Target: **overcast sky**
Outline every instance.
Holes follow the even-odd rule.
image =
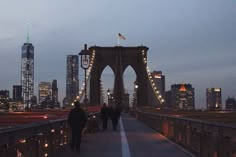
[[[90,46],[115,46],[117,43],[117,34],[120,33],[126,37],[125,41],[121,41],[121,46],[139,46],[142,44],[149,47],[148,56],[148,65],[151,70],[161,70],[166,77],[166,90],[170,90],[170,85],[176,83],[191,83],[195,89],[196,104],[196,108],[205,107],[206,101],[206,88],[213,87],[222,87],[223,105],[227,96],[236,96],[236,0],[121,0],[117,1],[111,0],[14,0],[0,0],[0,90],[7,89],[12,95],[12,88],[13,84],[20,84],[21,46],[26,41],[27,23],[29,23],[30,39],[35,48],[35,94],[37,93],[39,81],[51,81],[57,78],[59,87],[60,101],[65,95],[65,91],[66,55],[79,53],[86,42]],[[134,72],[125,72],[126,82],[135,80]],[[105,79],[113,78],[107,69],[102,77]],[[109,85],[104,84],[104,88],[110,88],[111,84]],[[80,70],[81,75],[84,73]],[[129,89],[133,87],[125,87]]]

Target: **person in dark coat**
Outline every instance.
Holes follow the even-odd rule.
[[[113,130],[116,130],[118,125],[118,121],[120,117],[120,115],[121,113],[119,108],[114,106],[112,106],[109,110],[109,114],[112,121]]]
[[[107,128],[108,121],[109,115],[108,106],[107,108],[106,103],[104,103],[102,109],[101,107],[100,115],[101,117],[103,130],[106,130]]]
[[[77,100],[74,104],[75,108],[71,110],[68,116],[68,123],[71,128],[72,137],[71,140],[71,148],[72,150],[76,149],[76,152],[79,153],[80,153],[80,147],[82,132],[84,127],[85,127],[87,119],[87,117],[84,110],[80,107],[80,104]]]

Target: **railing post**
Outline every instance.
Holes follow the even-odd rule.
[[[203,132],[204,126],[201,122],[201,128],[199,134],[200,132],[200,139],[199,144],[200,142],[200,146],[199,149],[200,147],[199,157],[203,157],[203,143],[204,145],[203,140]]]
[[[222,127],[219,127],[218,132],[219,130],[218,134],[219,138],[218,136],[217,145],[218,148],[217,153],[218,155],[215,157],[224,157],[223,146],[223,141],[224,143],[223,139],[224,141],[223,137],[224,139],[223,135],[223,131]]]
[[[37,136],[36,138],[35,136],[34,141],[35,145],[34,152],[35,157],[40,157],[39,154],[39,144]]]
[[[10,146],[6,146],[8,147],[7,150],[7,157],[9,156],[10,157],[16,157],[17,156],[16,149],[15,145],[13,144],[8,145]]]

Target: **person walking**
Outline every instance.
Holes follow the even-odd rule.
[[[75,108],[70,111],[68,117],[68,123],[71,129],[72,136],[71,139],[71,145],[70,145],[73,152],[76,148],[76,152],[79,153],[80,153],[80,147],[82,132],[84,127],[85,127],[87,119],[85,112],[80,106],[80,104],[77,100],[74,104]]]
[[[107,128],[108,121],[109,115],[108,108],[106,104],[107,103],[104,103],[102,108],[101,109],[100,114],[102,122],[102,126],[103,130],[106,130]]]
[[[119,108],[116,106],[112,106],[109,110],[110,113],[109,114],[111,118],[112,122],[113,130],[116,130],[118,125],[118,121],[120,117],[121,112]]]

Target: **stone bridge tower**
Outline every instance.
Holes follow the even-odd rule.
[[[110,47],[105,47],[93,46],[89,48],[90,52],[95,52],[95,58],[93,67],[91,72],[90,85],[90,104],[100,104],[100,93],[101,95],[100,87],[100,83],[101,75],[106,66],[110,67],[114,73],[115,78],[114,83],[114,99],[118,104],[122,103],[124,95],[123,73],[128,66],[131,66],[134,70],[136,74],[136,81],[138,82],[137,101],[138,105],[148,105],[148,78],[146,70],[146,63],[144,63],[142,54],[143,52],[146,59],[148,48],[144,46],[132,47],[124,47],[120,46]]]

